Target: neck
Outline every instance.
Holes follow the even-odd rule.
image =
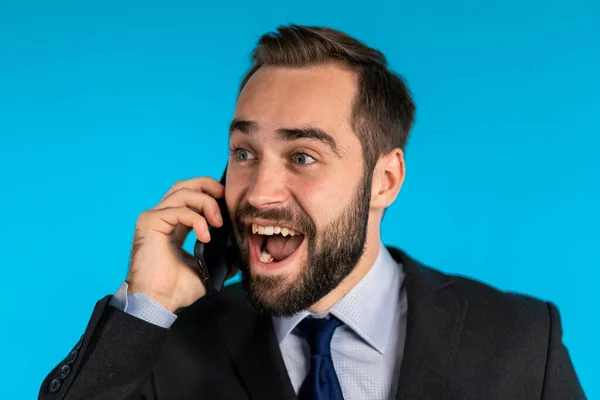
[[[374,233],[372,229],[369,229],[372,235],[367,234],[367,240],[365,244],[365,251],[353,271],[333,290],[324,297],[310,307],[309,310],[314,313],[322,313],[326,312],[349,292],[353,287],[357,285],[373,266],[378,255],[381,244],[381,241],[378,228]]]

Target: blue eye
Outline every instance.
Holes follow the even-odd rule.
[[[305,165],[309,165],[315,162],[316,160],[308,155],[304,153],[297,153],[293,155],[293,162],[296,164]]]
[[[236,153],[238,161],[239,160],[245,160],[249,158],[249,153],[247,151],[243,150],[241,151],[239,151]]]
[[[253,156],[251,152],[243,148],[235,148],[231,150],[236,162],[241,162],[254,159],[253,158]]]

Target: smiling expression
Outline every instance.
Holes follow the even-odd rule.
[[[234,221],[236,238],[242,254],[241,267],[244,283],[254,304],[263,311],[273,314],[288,315],[307,307],[336,287],[353,269],[363,252],[369,212],[370,181],[365,173],[361,144],[351,126],[351,113],[356,90],[355,74],[335,64],[300,68],[263,66],[250,79],[240,94],[230,128],[231,155],[228,167],[226,201]]]

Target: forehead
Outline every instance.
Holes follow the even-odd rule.
[[[351,127],[351,113],[356,91],[356,78],[353,72],[334,64],[298,68],[294,67],[263,66],[251,77],[240,94],[236,105],[234,118],[256,122],[261,132],[273,132],[279,128],[309,127],[318,127],[333,136],[341,138],[349,134],[353,135]]]

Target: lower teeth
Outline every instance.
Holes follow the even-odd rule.
[[[262,250],[262,251],[259,257],[260,261],[264,263],[269,263],[273,261],[273,259],[272,257],[266,250]]]

